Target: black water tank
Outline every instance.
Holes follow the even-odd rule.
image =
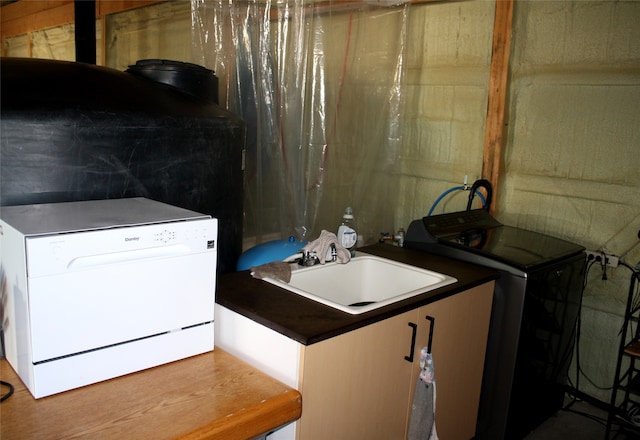
[[[89,64],[35,59],[1,58],[0,173],[0,206],[131,197],[141,196],[211,215],[219,219],[219,249],[218,272],[232,272],[242,249],[243,186],[243,157],[246,129],[243,120],[216,105],[217,89],[210,84],[217,81],[213,72],[198,66],[181,63],[158,61],[165,72],[170,65],[172,79],[157,83],[147,61],[141,70],[133,66],[126,72]],[[179,77],[182,64],[186,79]],[[140,76],[140,70],[148,71]]]

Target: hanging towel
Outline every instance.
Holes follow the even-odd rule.
[[[421,370],[416,384],[410,417],[410,421],[407,440],[438,440],[435,423],[436,386],[434,374],[434,369],[432,355],[426,347],[421,350],[420,363]]]

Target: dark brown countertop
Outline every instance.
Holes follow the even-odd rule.
[[[500,276],[495,270],[411,249],[398,247],[387,244],[375,244],[357,250],[448,275],[456,278],[458,282],[387,306],[357,315],[349,314],[282,289],[265,281],[252,278],[248,270],[221,275],[218,280],[216,295],[216,303],[249,318],[305,345],[309,345],[399,314],[496,279]]]

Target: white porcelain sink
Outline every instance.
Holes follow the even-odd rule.
[[[269,277],[263,280],[292,292],[351,314],[357,314],[365,312],[420,294],[457,282],[457,279],[447,275],[415,267],[372,255],[359,253],[348,264],[329,263],[307,267],[303,267],[292,264],[293,270],[289,284]]]

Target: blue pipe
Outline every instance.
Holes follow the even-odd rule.
[[[479,197],[481,201],[482,207],[486,209],[486,202],[485,198],[482,193],[478,190],[475,190],[475,194]]]
[[[449,189],[442,193],[435,201],[431,207],[427,215],[427,216],[431,216],[432,213],[439,202],[451,192],[460,190],[464,191],[469,187],[465,188],[464,186],[457,186]],[[478,197],[479,197],[481,201],[483,206],[485,205],[485,199],[481,192],[477,190],[475,192]]]

